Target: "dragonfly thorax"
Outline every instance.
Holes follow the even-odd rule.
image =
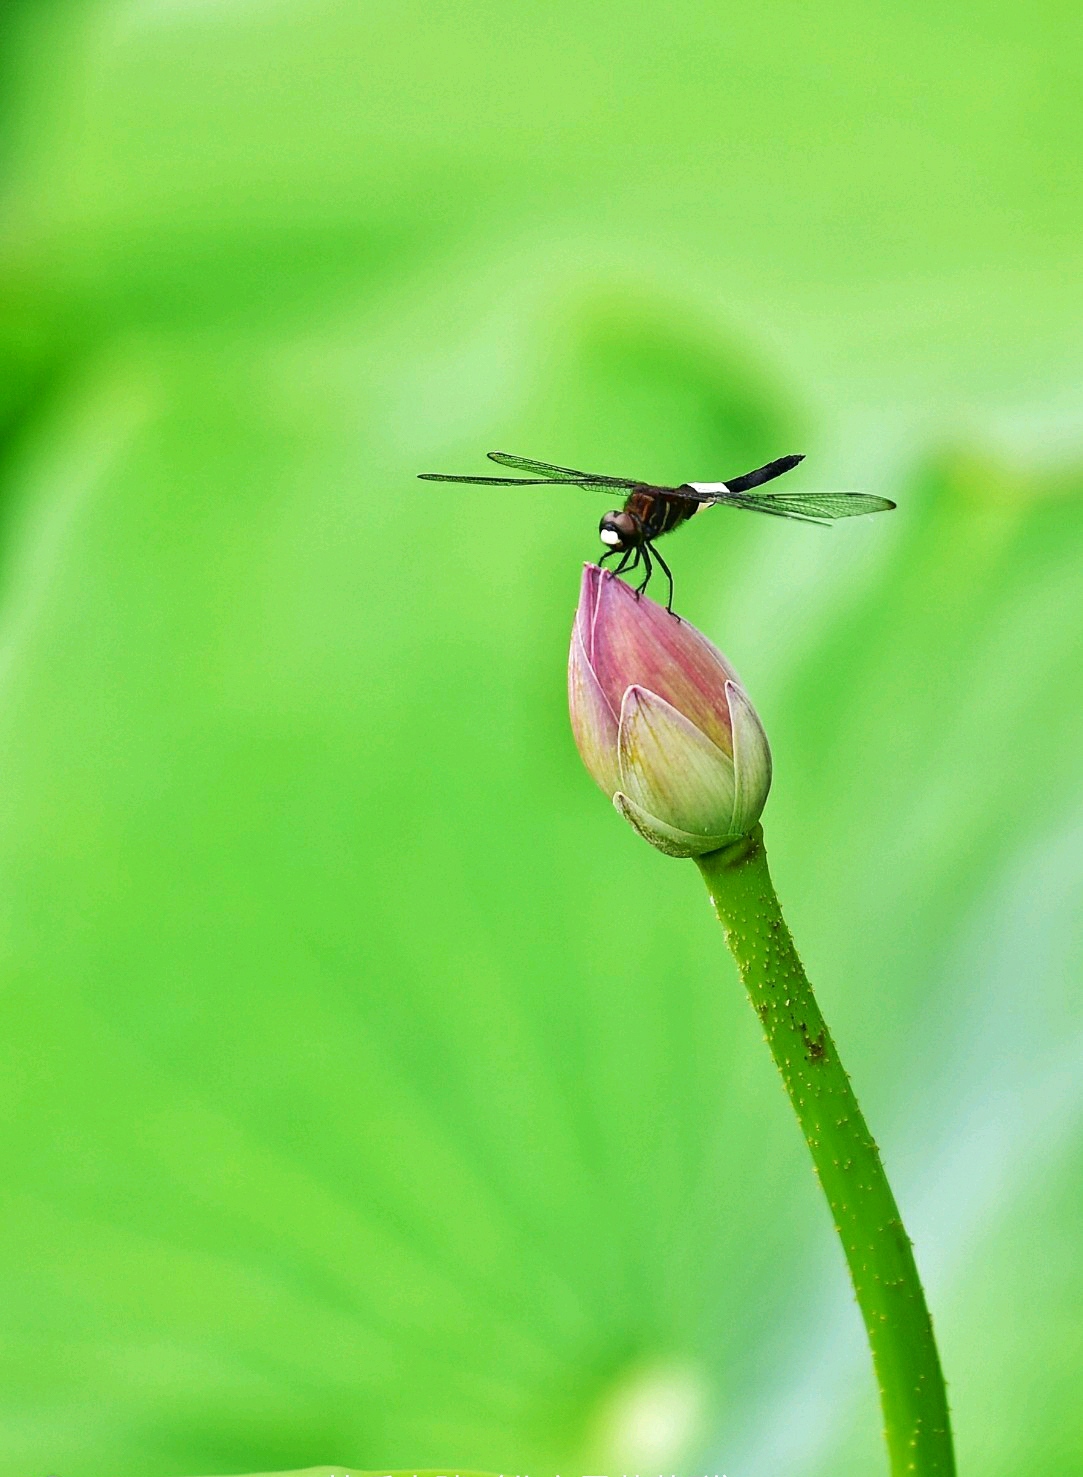
[[[616,551],[624,550],[632,547],[639,541],[640,531],[635,518],[630,514],[621,510],[611,510],[601,517],[599,528],[600,539],[610,549]]]

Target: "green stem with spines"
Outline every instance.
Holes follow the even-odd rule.
[[[870,1343],[880,1394],[892,1477],[953,1477],[955,1466],[945,1386],[931,1321],[909,1241],[879,1155],[787,929],[769,873],[760,826],[734,846],[697,858],[716,912],[805,1137],[838,1231]]]

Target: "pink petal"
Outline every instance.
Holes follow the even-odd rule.
[[[578,603],[575,620],[575,629],[579,634],[589,662],[593,648],[593,630],[602,583],[605,573],[599,566],[588,563],[584,566]]]
[[[610,799],[619,787],[618,748],[618,715],[610,706],[587,660],[577,621],[572,634],[568,671],[569,708],[573,736],[587,770]]]
[[[664,698],[730,757],[733,751],[730,711],[724,683],[739,680],[721,653],[697,630],[645,596],[637,598],[629,586],[606,571],[590,566],[584,571],[577,625],[582,635],[584,651],[612,710],[619,712],[624,693],[630,686],[639,685]]]

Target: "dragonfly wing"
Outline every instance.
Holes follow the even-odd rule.
[[[500,465],[524,472],[528,472],[540,480],[571,480],[586,477],[587,473],[504,452],[492,451],[486,454],[489,459]]]
[[[449,474],[417,474],[420,480],[491,486],[512,486],[543,485],[549,479],[529,478],[512,478],[488,476]]]
[[[714,499],[721,504],[798,520],[824,523],[837,519],[893,509],[897,505],[888,499],[864,493],[747,493],[729,491]]]
[[[576,485],[588,490],[606,493],[621,492],[630,492],[645,485],[628,480],[604,477],[583,477],[568,485]]]
[[[629,491],[639,485],[628,481],[606,478],[593,478],[584,475],[576,478],[521,478],[460,474],[427,474],[417,474],[420,480],[487,486],[515,487],[520,486],[574,486],[588,490],[609,493],[616,491]]]
[[[585,485],[631,488],[637,484],[628,479],[604,476],[567,468],[504,452],[489,452],[487,457],[500,465],[530,473],[540,481],[555,482],[573,482]]]

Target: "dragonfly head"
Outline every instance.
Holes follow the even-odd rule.
[[[619,510],[611,510],[603,515],[600,521],[599,532],[600,539],[609,551],[622,551],[634,546],[637,538],[637,530],[636,521],[626,512]]]

